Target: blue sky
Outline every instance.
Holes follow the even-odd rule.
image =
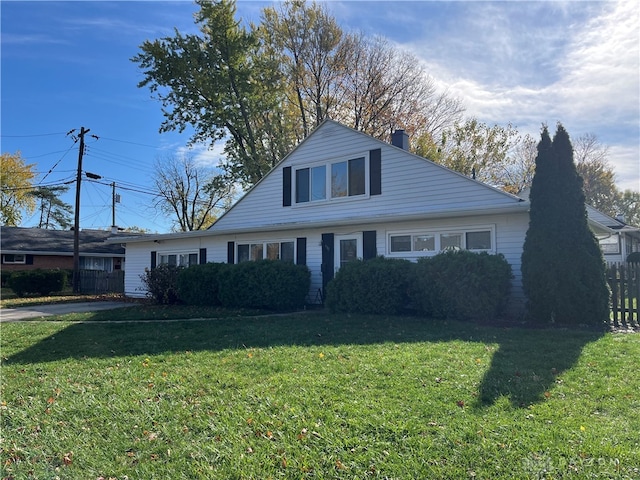
[[[609,155],[620,188],[640,189],[640,8],[635,0],[596,2],[570,2],[354,1],[328,1],[328,7],[344,30],[387,37],[394,45],[410,51],[423,61],[439,88],[461,99],[468,115],[490,124],[513,124],[522,132],[538,137],[543,122],[553,129],[559,120],[573,137],[592,132],[610,148]],[[170,230],[171,221],[150,208],[152,167],[157,159],[184,151],[190,133],[157,133],[162,119],[160,104],[151,98],[148,89],[136,88],[142,76],[131,60],[144,40],[173,35],[174,26],[184,33],[197,31],[192,16],[197,8],[191,1],[165,2],[150,1],[136,2],[27,2],[1,1],[1,151],[13,153],[19,150],[28,163],[35,163],[41,184],[58,184],[74,179],[79,151],[67,132],[84,127],[99,138],[88,137],[83,170],[103,176],[99,183],[82,181],[81,228],[106,228],[111,225],[111,182],[115,182],[122,201],[116,207],[116,223],[122,227],[136,226],[162,233]],[[238,1],[238,13],[245,20],[259,21],[261,9],[270,2]],[[197,145],[192,153],[201,160],[215,162],[223,145],[211,152]],[[24,226],[37,224],[38,216],[24,216]],[[74,204],[74,185],[63,200]]]

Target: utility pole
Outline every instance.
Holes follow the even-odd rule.
[[[111,185],[112,187],[112,229],[115,234],[117,232],[116,215],[116,206],[115,206],[118,201],[118,197],[116,194],[116,188],[115,190],[116,185],[113,181]]]
[[[82,162],[85,146],[84,141],[85,135],[91,130],[83,128],[82,126],[79,135],[80,142],[79,149],[76,183],[75,215],[74,218],[74,238],[73,277],[73,293],[79,293],[79,266],[80,262],[79,249],[79,232],[80,228],[79,224],[80,214],[80,199],[82,170]]]

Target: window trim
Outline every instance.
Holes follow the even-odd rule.
[[[622,251],[621,244],[621,236],[618,234],[614,234],[598,240],[599,246],[601,250],[604,255],[620,255]],[[615,245],[615,251],[611,250],[612,251],[605,251],[606,246],[612,246]],[[610,238],[615,238],[615,242],[606,242],[606,240],[612,239]],[[605,241],[603,244],[603,239]]]
[[[441,246],[441,235],[449,234],[461,236],[461,249],[479,253],[479,252],[496,253],[496,225],[443,227],[415,229],[391,230],[386,232],[387,243],[386,248],[388,257],[405,258],[409,257],[413,258],[434,256],[444,251]],[[467,233],[490,232],[491,248],[485,249],[467,249]],[[415,236],[434,236],[434,250],[420,251],[414,249]],[[400,237],[402,236],[410,236],[411,251],[391,251],[392,237]]]
[[[165,256],[167,257],[175,255],[176,257],[176,262],[175,266],[182,267],[188,267],[199,264],[199,253],[198,249],[189,249],[187,250],[179,250],[157,251],[156,254],[156,266],[165,265],[171,265],[168,262],[164,263],[162,261],[162,257]],[[187,256],[188,265],[180,265],[179,260],[181,256]],[[195,255],[195,263],[191,264],[188,258],[192,255]]]
[[[2,254],[2,262],[3,264],[12,265],[22,265],[26,264],[26,260],[27,256],[26,254]],[[15,258],[12,260],[7,260],[7,256],[12,256]],[[22,260],[16,260],[15,257],[22,257]]]
[[[352,201],[356,199],[366,199],[370,197],[371,193],[371,185],[370,151],[361,151],[319,162],[307,163],[298,165],[292,167],[291,180],[291,208],[307,207],[313,205],[322,205],[331,202],[339,202]],[[364,158],[364,194],[348,195],[348,191],[346,196],[336,197],[332,197],[332,189],[331,174],[333,165],[346,162],[348,172],[350,160],[355,160]],[[325,195],[323,199],[313,200],[312,175],[313,168],[325,166]],[[298,172],[307,168],[309,171],[308,179],[309,183],[309,201],[298,202]],[[349,181],[347,176],[347,189],[348,189]]]
[[[279,245],[278,260],[281,260],[282,252],[282,243],[291,243],[293,247],[293,255],[291,259],[285,261],[289,261],[296,263],[298,247],[296,238],[291,239],[287,238],[285,239],[276,239],[257,241],[259,240],[250,240],[236,241],[234,251],[235,255],[234,262],[236,264],[241,263],[239,248],[242,246],[249,246],[249,260],[242,260],[242,262],[247,261],[256,261],[251,258],[251,247],[254,245],[262,245],[262,260],[268,259],[268,245],[278,243]]]

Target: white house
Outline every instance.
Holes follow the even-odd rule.
[[[235,263],[262,258],[290,260],[307,265],[311,272],[311,287],[308,297],[310,303],[321,302],[323,289],[341,265],[355,258],[370,258],[378,255],[415,260],[420,257],[434,255],[448,247],[503,254],[514,270],[511,310],[523,308],[520,265],[522,248],[528,225],[529,201],[494,188],[408,152],[408,138],[404,132],[397,131],[391,145],[330,120],[321,125],[207,230],[136,237],[117,241],[126,243],[125,293],[131,296],[144,295],[140,277],[146,269],[164,263],[183,265],[211,262]]]
[[[629,225],[625,223],[623,218],[614,218],[607,215],[588,205],[587,210],[590,226],[598,240],[605,259],[609,263],[616,263],[625,262],[630,253],[640,251],[640,228]]]

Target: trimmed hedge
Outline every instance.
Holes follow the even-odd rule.
[[[305,266],[277,260],[260,260],[231,265],[224,269],[224,274],[219,276],[218,293],[221,304],[226,307],[255,308],[282,311],[303,307],[310,287],[310,270]]]
[[[219,296],[219,278],[232,266],[224,263],[209,263],[200,265],[194,265],[179,272],[177,280],[177,293],[180,300],[190,305],[209,306],[217,306],[222,305]]]
[[[364,261],[360,260],[350,262],[342,267],[327,286],[326,304],[333,312],[399,314],[410,308],[423,315],[436,318],[451,318],[473,320],[486,320],[498,317],[503,311],[508,301],[512,279],[511,267],[502,255],[464,251],[449,251],[412,263],[407,260],[379,258]]]
[[[327,286],[326,305],[333,312],[397,314],[402,313],[406,308],[409,301],[408,291],[410,275],[413,265],[407,260],[378,257],[370,260],[358,260],[348,263],[341,268]]]
[[[22,297],[28,294],[37,294],[41,296],[45,296],[55,292],[59,292],[63,290],[67,283],[67,273],[63,270],[50,270],[37,269],[33,270],[16,271],[11,274],[7,281],[8,285],[18,297]]]
[[[492,255],[485,252],[477,253],[462,250],[444,252],[430,258],[422,258],[417,262],[412,283],[411,297],[414,305],[419,313],[436,318],[449,318],[479,320],[489,320],[500,316],[506,306],[509,296],[512,276],[511,267],[502,254]]]
[[[8,280],[11,276],[13,272],[4,270],[0,272],[0,284],[3,286],[8,286]]]

